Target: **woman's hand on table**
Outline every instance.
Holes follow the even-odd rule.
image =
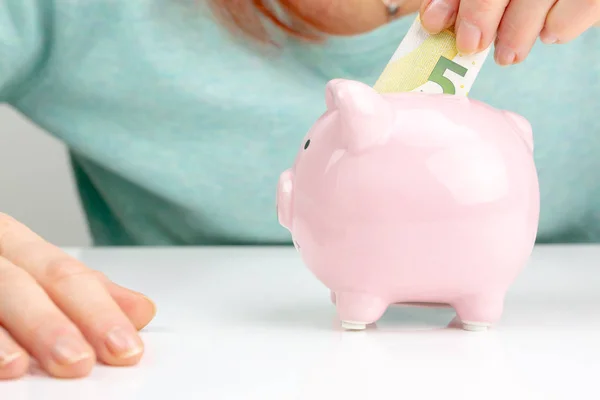
[[[155,306],[149,299],[141,294],[122,287],[110,281],[100,273],[92,270],[47,242],[11,217],[0,213],[0,379],[18,378],[27,372],[31,355],[52,377],[73,378],[85,376],[90,372],[97,360],[109,365],[124,366],[136,364],[142,356],[144,346],[137,332],[151,321],[155,313]]]
[[[424,0],[420,9],[423,26],[431,33],[437,33],[455,24],[458,50],[466,54],[484,50],[495,40],[495,58],[499,65],[509,65],[521,62],[526,58],[538,37],[546,44],[561,44],[571,41],[600,21],[600,0],[428,0]]]

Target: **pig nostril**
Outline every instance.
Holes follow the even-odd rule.
[[[309,140],[311,139],[308,139],[305,144],[304,147],[305,151],[309,146],[311,141]]]

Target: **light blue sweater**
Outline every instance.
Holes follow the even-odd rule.
[[[324,86],[330,78],[350,78],[373,84],[414,19],[409,17],[361,37],[332,40],[323,46],[304,45],[288,40],[280,53],[262,54],[251,48],[233,43],[195,0],[3,0],[0,12],[0,97],[61,140],[70,148],[79,188],[96,244],[105,245],[265,244],[289,243],[290,236],[277,222],[274,209],[275,187],[279,173],[291,165],[303,135],[324,109]],[[469,96],[524,115],[534,126],[542,205],[539,241],[600,242],[600,29],[593,29],[568,45],[548,46],[537,44],[527,62],[503,69],[488,60]]]

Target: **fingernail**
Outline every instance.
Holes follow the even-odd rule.
[[[157,306],[155,302],[151,299],[145,295],[142,294],[141,296],[150,303],[151,303],[153,310],[153,315],[156,315],[157,311]]]
[[[450,5],[444,0],[433,0],[426,9],[423,15],[422,21],[424,28],[430,32],[438,33],[447,27],[454,12],[454,11]]]
[[[106,344],[109,350],[115,357],[123,359],[129,358],[140,354],[143,350],[143,346],[137,334],[124,328],[118,327],[110,331],[107,335],[107,339]]]
[[[57,364],[64,365],[70,365],[91,357],[92,355],[84,344],[79,339],[65,336],[57,339],[52,350],[52,357]]]
[[[554,44],[558,42],[558,38],[550,33],[548,32],[544,29],[540,34],[540,38],[543,43],[546,44]]]
[[[458,23],[458,27],[456,32],[457,42],[457,46],[459,51],[467,55],[475,53],[478,49],[482,38],[482,33],[480,29],[475,25],[467,21],[462,20]]]
[[[7,366],[18,359],[23,355],[23,353],[19,351],[4,351],[0,350],[0,368],[3,368]]]
[[[503,45],[497,45],[495,53],[495,58],[498,64],[506,66],[511,65],[515,62],[516,57],[516,53],[508,47]]]

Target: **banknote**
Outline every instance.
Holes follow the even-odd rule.
[[[374,86],[376,90],[383,93],[418,91],[428,93],[442,93],[467,96],[478,74],[490,51],[491,46],[481,52],[470,55],[463,55],[456,49],[456,37],[452,28],[435,35],[431,35],[425,31],[418,15],[408,32]]]

